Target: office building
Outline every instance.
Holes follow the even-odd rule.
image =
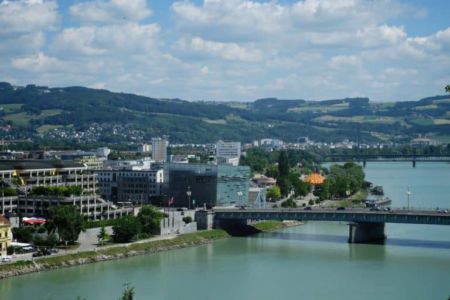
[[[226,142],[219,140],[216,144],[216,159],[218,164],[229,164],[234,166],[238,166],[239,165],[239,161],[241,154],[241,143],[239,142]]]
[[[115,203],[122,202],[130,202],[136,204],[141,204],[150,203],[152,198],[153,197],[161,195],[162,191],[163,177],[163,169],[143,170],[125,170],[104,170],[98,171],[98,176],[99,180],[98,185],[100,194],[103,198]]]
[[[174,200],[173,205],[179,207],[200,207],[204,205],[213,206],[247,205],[248,195],[250,168],[246,166],[216,165],[196,164],[181,164],[169,163],[164,165],[164,188],[163,192],[166,198]]]
[[[0,194],[0,211],[5,214],[12,214],[16,213],[26,217],[37,216],[45,216],[48,208],[53,205],[74,205],[79,207],[81,213],[91,219],[113,218],[125,214],[133,213],[133,208],[120,208],[115,206],[101,198],[96,194],[97,188],[97,175],[86,166],[72,161],[42,160],[9,160],[5,161],[0,161],[0,186],[14,190],[17,195],[4,197]],[[80,187],[81,194],[77,195],[59,196],[49,195],[39,195],[32,192],[33,188],[38,187],[75,187]]]

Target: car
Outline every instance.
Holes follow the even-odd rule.
[[[391,208],[389,207],[385,207],[384,206],[383,211],[391,211]]]
[[[312,210],[312,207],[311,206],[308,206],[304,207],[304,210]]]
[[[54,248],[50,249],[49,248],[50,253],[57,253],[60,251],[58,249]]]
[[[442,209],[438,210],[438,213],[448,213],[448,210],[446,209]]]
[[[342,207],[337,207],[336,210],[341,211],[342,210],[346,210],[346,208],[341,206]]]
[[[241,210],[246,210],[246,206],[244,205],[243,205],[238,208]]]
[[[3,256],[5,257],[1,257],[0,261],[3,263],[11,262],[12,260],[13,259],[9,256]]]
[[[42,252],[38,251],[36,253],[35,251],[32,255],[32,257],[39,257],[43,256]]]

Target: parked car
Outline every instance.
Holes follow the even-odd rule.
[[[312,207],[311,206],[308,206],[304,207],[304,210],[312,210]]]
[[[11,262],[12,260],[13,259],[9,256],[3,256],[5,257],[1,257],[0,261],[3,263]]]
[[[339,211],[342,210],[346,210],[346,208],[344,207],[337,207],[336,211],[337,210]]]

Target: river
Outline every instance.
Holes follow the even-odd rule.
[[[272,233],[267,233],[245,238],[233,238],[198,247],[177,250],[151,255],[26,275],[0,281],[0,299],[78,299],[118,299],[126,282],[135,287],[137,299],[300,299],[447,299],[450,295],[450,227],[443,226],[387,224],[387,245],[352,245],[347,243],[348,225],[329,222],[309,222],[305,225]],[[365,170],[367,179],[384,187],[385,194],[394,200],[392,205],[396,207],[406,206],[406,188],[410,185],[412,207],[450,207],[450,165],[441,163],[418,163],[416,168],[412,168],[411,163],[368,163]]]

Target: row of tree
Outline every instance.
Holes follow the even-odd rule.
[[[326,179],[322,185],[316,188],[315,194],[321,199],[325,199],[344,198],[349,196],[355,193],[364,188],[365,180],[364,182],[365,175],[361,166],[352,162],[348,162],[343,165],[332,165]]]
[[[35,196],[43,196],[68,197],[72,195],[78,196],[82,194],[82,188],[79,186],[37,186],[32,188],[29,194]]]
[[[47,242],[52,244],[46,246],[55,246],[55,238],[57,236],[56,243],[73,244],[78,240],[79,235],[85,228],[86,221],[80,212],[78,206],[68,205],[62,205],[58,206],[53,206],[49,207],[47,215],[47,221],[44,226],[38,230],[30,226],[24,226],[14,230],[14,237],[18,240],[24,242],[29,242],[34,241],[33,235],[39,230],[39,233],[48,232],[47,240],[38,241],[43,245]],[[144,205],[139,213],[136,217],[130,215],[117,220],[113,228],[113,242],[128,242],[139,237],[146,237],[158,230],[164,214],[151,205]],[[103,227],[102,237],[99,236],[99,240],[105,240],[106,234]]]
[[[113,227],[113,238],[114,242],[122,243],[129,242],[140,237],[146,237],[154,232],[160,228],[160,223],[164,216],[164,214],[162,213],[153,206],[149,205],[144,205],[141,210],[136,217],[130,215],[123,218],[118,221]]]

